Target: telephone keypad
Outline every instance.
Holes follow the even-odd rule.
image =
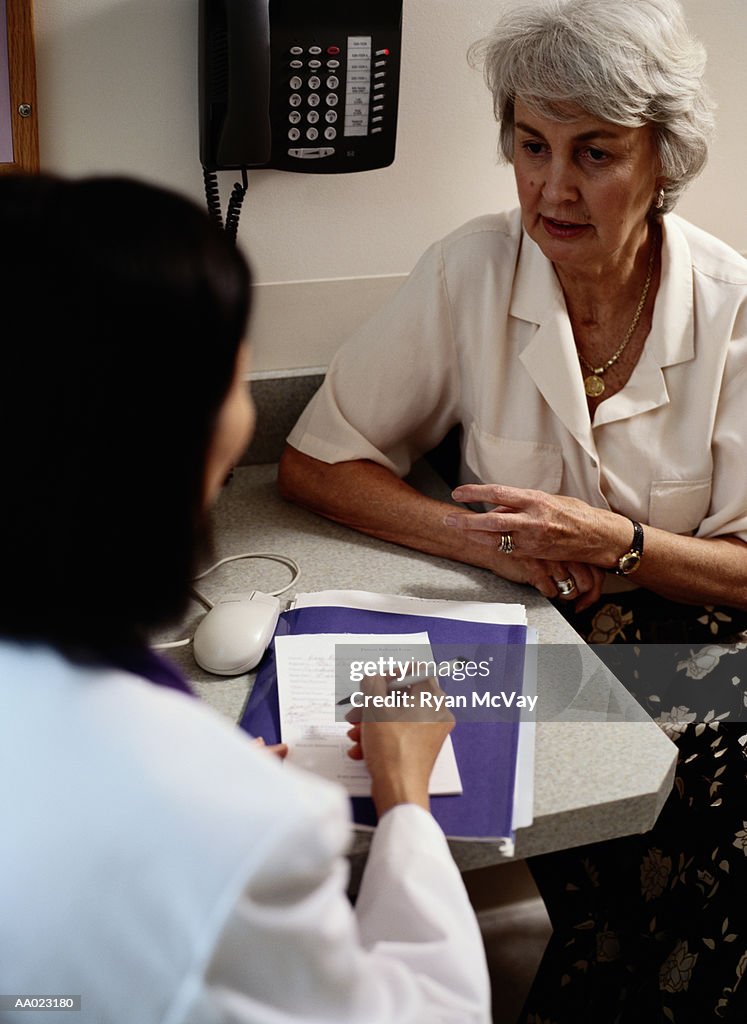
[[[365,35],[350,35],[345,46],[295,45],[287,49],[288,87],[288,101],[291,108],[289,119],[294,126],[305,120],[306,128],[292,128],[288,138],[295,143],[301,136],[305,142],[314,143],[322,136],[328,144],[342,136],[373,136],[382,133],[386,119],[385,99],[390,51],[386,49],[374,49],[372,37]],[[288,156],[307,159],[335,155],[335,148],[318,144],[314,147],[288,149]],[[317,128],[321,115],[323,109],[325,128]],[[338,123],[344,127],[341,132]]]

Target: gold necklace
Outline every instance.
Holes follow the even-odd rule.
[[[652,278],[656,249],[656,238],[652,242],[649,258],[647,273],[642,293],[630,325],[621,344],[609,359],[602,366],[595,367],[590,363],[578,352],[578,359],[591,373],[584,378],[584,388],[588,397],[598,397],[604,393],[605,385],[602,376],[618,359],[625,349],[632,337],[636,329],[647,298]]]

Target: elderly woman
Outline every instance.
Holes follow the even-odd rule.
[[[682,753],[675,790],[653,834],[533,865],[557,931],[530,1002],[537,1019],[583,1021],[745,1019],[747,918],[743,905],[725,907],[727,886],[747,883],[742,786],[747,728],[722,724],[744,709],[746,674],[728,643],[747,627],[747,424],[742,393],[747,381],[747,264],[734,250],[669,212],[705,163],[712,118],[703,83],[704,51],[689,33],[677,0],[536,0],[506,8],[492,36],[473,49],[492,91],[503,156],[514,165],[520,209],[474,220],[429,249],[399,292],[334,358],[324,383],[290,435],[279,482],[284,495],[367,534],[480,566],[552,597],[589,641],[668,644],[671,672],[630,672],[642,684],[641,700],[678,738]],[[451,505],[420,495],[403,480],[414,460],[434,447],[458,424],[461,432],[460,482]]]

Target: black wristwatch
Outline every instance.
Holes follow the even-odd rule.
[[[640,566],[642,560],[644,545],[644,536],[641,524],[631,519],[634,531],[632,543],[630,549],[620,556],[617,563],[617,567],[613,570],[615,574],[622,576],[626,576],[635,572]]]

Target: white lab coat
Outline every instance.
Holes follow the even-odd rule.
[[[349,801],[340,789],[296,770],[253,745],[244,733],[199,701],[122,672],[80,669],[47,648],[0,643],[0,803],[4,841],[0,845],[0,993],[82,995],[81,1013],[23,1011],[24,1024],[134,1024],[212,1024],[217,1022],[378,1024],[489,1021],[489,987],[480,933],[442,832],[430,815],[416,806],[399,806],[386,814],[375,835],[355,911],[346,898]],[[15,1021],[19,1013],[0,1013],[0,1021]]]

